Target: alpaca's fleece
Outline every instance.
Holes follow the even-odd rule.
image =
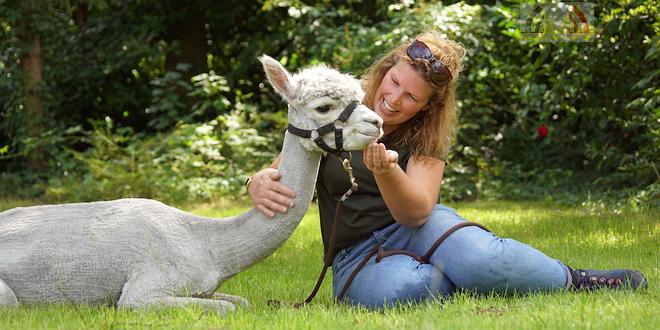
[[[351,75],[341,73],[324,65],[320,65],[302,71],[293,77],[293,85],[296,87],[294,91],[293,106],[299,107],[303,107],[313,101],[324,97],[328,97],[334,100],[338,103],[347,104],[354,101],[361,102],[364,96],[364,93],[358,80]]]

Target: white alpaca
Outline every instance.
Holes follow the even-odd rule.
[[[240,304],[247,305],[246,299],[214,292],[222,282],[271,254],[288,239],[304,215],[311,202],[322,151],[314,142],[286,132],[280,166],[281,182],[296,191],[295,207],[273,219],[268,219],[255,209],[234,217],[219,219],[197,216],[149,199],[124,199],[111,201],[16,208],[0,213],[0,306],[41,303],[63,303],[110,304],[119,307],[199,305],[222,314]],[[289,104],[288,122],[299,129],[313,129],[335,121],[349,103],[362,101],[364,94],[357,79],[322,66],[306,69],[292,76],[274,59],[264,55],[260,60],[273,87]],[[343,126],[344,149],[358,150],[382,136],[382,120],[366,106],[358,105]],[[335,148],[335,135],[326,133],[322,138],[330,148]]]

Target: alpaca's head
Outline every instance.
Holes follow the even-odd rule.
[[[288,119],[290,124],[302,129],[315,129],[324,125],[335,122],[344,109],[351,103],[356,101],[358,105],[345,123],[335,123],[335,126],[343,126],[344,150],[360,150],[370,143],[374,142],[382,136],[382,119],[373,111],[360,103],[365,95],[358,80],[351,76],[322,65],[311,67],[292,75],[276,60],[265,55],[260,58],[269,81],[274,88],[285,100],[289,105]],[[332,148],[336,148],[334,134],[325,134],[322,139]],[[302,140],[303,145],[309,150],[321,150],[312,140]]]

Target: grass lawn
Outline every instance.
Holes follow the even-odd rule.
[[[253,308],[238,310],[223,318],[196,308],[149,311],[117,311],[112,307],[58,306],[22,307],[12,310],[0,310],[0,329],[50,328],[55,329],[193,328],[270,329],[339,329],[356,328],[379,329],[413,329],[440,328],[463,329],[496,328],[533,328],[660,329],[659,259],[660,245],[660,218],[657,211],[628,211],[618,212],[587,210],[581,207],[570,207],[538,202],[478,202],[452,205],[466,219],[479,222],[503,237],[510,237],[529,244],[569,265],[580,268],[632,268],[642,270],[649,281],[649,290],[640,293],[603,291],[591,293],[558,293],[508,297],[494,296],[476,296],[463,293],[445,301],[432,301],[416,306],[403,306],[378,312],[333,303],[331,296],[331,273],[327,276],[321,290],[311,305],[300,309],[267,306],[268,299],[295,302],[303,300],[311,290],[322,265],[322,245],[318,228],[318,213],[314,204],[288,242],[272,256],[223,284],[218,291],[247,297]],[[221,211],[215,206],[201,205],[187,208],[193,213],[220,217],[240,213],[244,207]],[[0,210],[30,203],[23,201],[0,201]]]

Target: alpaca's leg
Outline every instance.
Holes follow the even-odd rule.
[[[119,300],[117,303],[117,308],[171,308],[191,306],[199,306],[210,311],[214,311],[220,315],[224,315],[228,312],[234,310],[236,305],[244,303],[239,297],[221,295],[216,299],[212,299],[196,298],[184,296],[172,296],[167,294],[163,279],[158,273],[153,273],[148,276],[143,276],[131,278],[124,286]]]
[[[121,308],[175,308],[193,306],[198,306],[210,311],[215,312],[219,315],[224,316],[229,312],[235,310],[235,306],[232,302],[225,300],[204,299],[200,298],[180,297],[157,297],[147,299],[121,303],[116,307]]]
[[[18,306],[18,301],[12,289],[1,279],[0,280],[0,307],[9,307]]]
[[[251,307],[247,299],[243,298],[243,297],[226,294],[215,292],[211,298],[211,299],[218,300],[225,300],[230,302],[234,304],[235,305],[239,305],[245,308],[249,308]]]

